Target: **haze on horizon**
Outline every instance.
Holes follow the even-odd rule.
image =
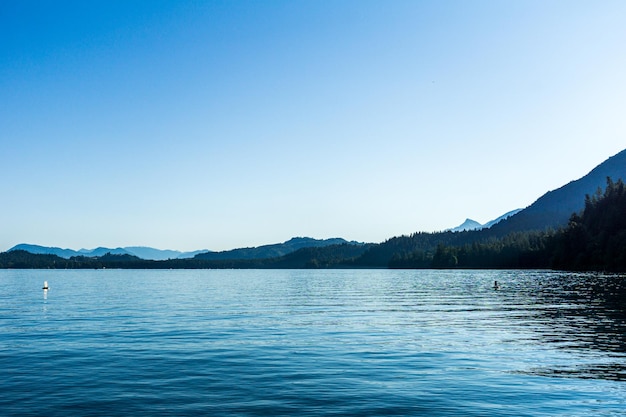
[[[483,223],[514,209],[526,207],[544,193],[579,178],[626,146],[626,41],[624,1],[356,1],[88,1],[15,1],[0,4],[0,131],[1,215],[0,252],[22,242],[68,248],[140,246],[182,250],[220,250],[282,242],[293,236],[379,242],[396,235],[453,228],[468,217]]]

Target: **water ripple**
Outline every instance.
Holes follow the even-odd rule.
[[[620,275],[570,274],[542,271],[389,271],[383,270],[295,271],[5,271],[0,271],[0,405],[3,415],[245,415],[407,415],[528,416],[625,415],[626,403],[626,328],[625,283]],[[43,279],[52,286],[45,299],[40,289]],[[499,290],[492,289],[495,279],[502,284]]]

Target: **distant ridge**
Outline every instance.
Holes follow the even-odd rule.
[[[38,245],[28,244],[19,244],[6,251],[9,252],[18,250],[22,250],[34,254],[49,254],[58,256],[62,258],[68,259],[73,256],[78,256],[82,254],[78,252],[70,249],[64,249],[57,247],[47,247]]]
[[[133,246],[131,247],[125,247],[123,248],[131,254],[138,257],[142,259],[155,260],[180,259],[185,259],[192,258],[199,253],[202,253],[208,251],[206,249],[184,252],[173,250],[162,250],[149,247],[143,247]]]
[[[32,254],[49,254],[58,256],[65,259],[77,256],[94,257],[100,257],[107,254],[118,255],[128,255],[135,256],[142,259],[149,260],[183,259],[192,258],[199,253],[206,252],[206,250],[201,250],[190,252],[183,252],[172,250],[163,250],[147,247],[124,247],[112,248],[100,247],[93,249],[82,249],[78,250],[66,249],[29,244],[18,244],[7,251],[23,250]]]

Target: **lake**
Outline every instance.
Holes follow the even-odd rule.
[[[577,416],[626,415],[626,278],[618,275],[564,273],[540,271],[323,270],[0,270],[0,415],[5,416],[191,415],[240,416],[280,415],[403,416]],[[50,290],[42,291],[43,282],[48,281]]]

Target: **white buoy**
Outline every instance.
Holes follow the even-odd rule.
[[[46,290],[48,290],[49,289],[47,281],[44,281],[43,289]]]

